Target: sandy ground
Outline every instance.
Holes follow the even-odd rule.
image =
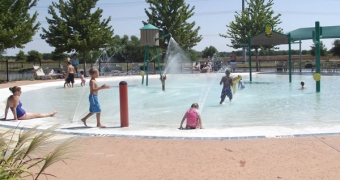
[[[101,137],[79,137],[75,144],[78,149],[71,160],[66,160],[66,164],[62,162],[58,162],[50,167],[47,172],[55,175],[59,178],[48,178],[51,179],[74,180],[109,180],[113,179],[124,180],[146,179],[150,180],[155,179],[221,179],[244,180],[257,179],[261,180],[288,179],[296,180],[313,179],[340,180],[340,136],[324,136],[322,137],[284,138],[250,139],[252,140],[226,140],[222,141],[216,140],[167,140]],[[0,88],[7,88],[14,85],[23,85],[51,81],[49,80],[43,80],[41,81],[22,81],[0,84]],[[42,177],[39,179],[46,179]]]

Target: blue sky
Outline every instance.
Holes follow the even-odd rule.
[[[197,26],[201,27],[199,34],[203,36],[202,41],[196,46],[192,48],[201,52],[205,47],[214,46],[220,51],[230,51],[235,50],[225,45],[230,44],[230,40],[219,36],[219,34],[226,34],[227,30],[226,25],[233,21],[235,11],[242,11],[242,0],[186,0],[186,3],[195,6],[195,15],[187,21],[190,22],[195,21]],[[340,25],[337,21],[340,14],[340,0],[274,0],[274,6],[272,7],[276,14],[281,13],[281,20],[282,22],[280,26],[286,33],[293,30],[304,27],[314,27],[315,21],[319,21],[321,26],[331,26]],[[139,37],[140,33],[139,29],[143,26],[142,22],[147,20],[144,10],[149,5],[143,0],[98,0],[97,7],[103,8],[103,18],[111,17],[111,21],[115,34],[121,36],[126,35],[130,36],[135,35]],[[55,49],[49,46],[45,41],[40,38],[41,28],[33,38],[33,41],[27,44],[23,51],[26,53],[31,50],[36,50],[42,53],[49,53]],[[41,23],[41,27],[49,28],[45,18],[48,14],[47,9],[53,0],[40,0],[34,9],[39,13],[38,19]],[[306,40],[302,42],[302,49],[309,50],[313,40]],[[333,39],[324,39],[323,42],[329,50],[332,46]],[[14,55],[18,53],[20,49],[7,49],[7,55]],[[279,49],[284,50],[288,49],[288,45],[281,45]],[[299,49],[298,44],[294,44],[291,49]]]

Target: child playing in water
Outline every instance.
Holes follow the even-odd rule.
[[[86,78],[85,80],[83,73],[84,75],[83,71],[80,71],[81,77],[80,75],[81,82],[81,86],[85,86],[86,80]]]
[[[100,117],[101,109],[98,100],[98,91],[102,89],[108,89],[111,87],[103,83],[103,85],[99,87],[98,86],[96,79],[97,77],[98,79],[98,70],[95,68],[91,68],[89,71],[89,73],[91,77],[91,79],[89,83],[90,89],[90,93],[89,97],[90,107],[89,109],[90,113],[88,114],[83,118],[80,120],[85,124],[83,125],[87,126],[86,121],[87,119],[95,113],[96,113],[97,123],[97,127],[101,128],[105,128],[106,127],[102,125],[100,121]]]
[[[301,84],[301,89],[306,89],[305,85],[304,87],[304,82],[303,81],[299,84]]]
[[[203,129],[202,123],[199,111],[198,112],[199,105],[197,103],[193,103],[191,106],[191,107],[185,114],[181,122],[180,127],[179,129],[183,129],[182,125],[183,125],[184,120],[187,119],[187,122],[186,129],[194,129],[198,128]]]
[[[66,73],[64,73],[65,80],[64,84],[64,88],[65,88],[67,84],[67,87],[71,88],[69,87],[71,87],[69,79],[66,75]]]
[[[240,79],[238,83],[238,88],[241,89],[239,88],[244,89],[245,87],[245,86],[243,82],[242,83],[242,79]]]
[[[221,105],[224,101],[227,95],[230,101],[231,102],[233,95],[232,96],[231,86],[233,86],[233,80],[230,76],[230,70],[227,69],[225,72],[226,76],[223,76],[220,82],[220,84],[221,86],[223,82],[223,88],[221,94],[221,99],[220,103]]]

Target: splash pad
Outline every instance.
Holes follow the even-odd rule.
[[[39,124],[43,128],[47,128],[55,124],[61,124],[60,132],[91,136],[100,135],[122,137],[126,137],[194,139],[235,139],[292,136],[309,136],[315,134],[339,135],[340,119],[337,109],[339,102],[333,100],[339,98],[335,92],[340,88],[339,83],[332,83],[340,78],[336,76],[323,77],[323,92],[315,94],[315,88],[309,85],[316,84],[310,75],[295,75],[292,83],[286,82],[288,75],[272,74],[253,74],[253,82],[249,82],[249,73],[233,73],[232,76],[242,75],[246,88],[233,95],[233,101],[219,105],[221,88],[219,81],[223,75],[224,69],[214,73],[190,74],[179,74],[181,68],[180,63],[188,62],[183,52],[171,37],[166,56],[166,65],[164,71],[167,75],[166,90],[162,92],[159,74],[150,76],[150,86],[141,85],[141,76],[128,76],[97,79],[99,85],[104,84],[110,85],[111,89],[99,91],[99,101],[102,107],[101,122],[109,128],[102,129],[96,128],[96,121],[93,115],[86,123],[91,127],[84,127],[80,119],[88,113],[88,87],[75,86],[75,88],[66,89],[62,88],[63,82],[57,82],[22,86],[23,93],[20,98],[24,109],[31,112],[48,112],[54,109],[59,110],[55,117],[15,122],[5,121],[0,121],[0,126],[11,127],[29,128]],[[199,103],[203,125],[207,129],[199,130],[178,130],[180,122],[185,112],[193,102]],[[119,102],[119,81],[127,81],[129,90],[129,114],[130,128],[120,128]],[[9,89],[0,89],[2,95],[0,108],[4,110],[6,98],[10,95]],[[299,90],[300,81],[304,81],[308,88],[304,90]],[[9,118],[13,117],[10,112]]]
[[[106,83],[112,87],[108,90],[102,90],[99,94],[99,98],[102,108],[101,120],[109,128],[101,129],[95,127],[96,121],[94,116],[87,121],[90,128],[85,128],[79,119],[88,112],[88,87],[78,87],[67,89],[62,88],[62,82],[57,82],[22,86],[23,93],[20,98],[23,103],[23,108],[32,112],[47,112],[56,108],[58,112],[55,117],[15,122],[5,121],[0,122],[1,126],[22,127],[30,127],[40,124],[42,129],[58,123],[62,125],[60,130],[66,133],[89,135],[103,134],[115,136],[178,137],[258,137],[274,137],[278,135],[287,135],[325,133],[336,133],[340,127],[339,116],[337,112],[338,102],[333,100],[339,95],[333,94],[340,86],[332,83],[340,77],[323,77],[324,84],[334,84],[330,86],[325,86],[322,93],[315,93],[313,87],[308,87],[304,90],[299,90],[299,82],[303,81],[307,84],[314,84],[311,76],[294,76],[293,86],[287,82],[287,75],[276,75],[254,74],[254,83],[245,81],[246,89],[238,90],[231,103],[227,102],[219,106],[220,87],[219,82],[222,73],[212,73],[208,74],[178,74],[168,75],[166,92],[160,89],[159,75],[150,75],[150,85],[146,87],[140,84],[140,76],[133,76],[106,78],[98,78],[98,84]],[[203,125],[207,129],[199,130],[178,130],[181,118],[193,102],[199,102]],[[126,128],[120,128],[119,103],[119,92],[118,85],[121,80],[127,81],[129,88],[129,105],[130,127]],[[4,109],[6,99],[10,94],[9,89],[0,89],[0,92],[5,96],[1,96],[1,109]],[[240,74],[247,80],[247,74]],[[13,117],[10,112],[9,118]],[[238,72],[231,75],[238,75]]]

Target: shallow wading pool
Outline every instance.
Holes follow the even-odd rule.
[[[249,82],[249,73],[233,73],[232,76],[241,75],[246,86],[243,90],[237,89],[231,104],[227,99],[221,106],[219,102],[222,87],[219,83],[223,73],[211,73],[209,74],[168,74],[164,91],[162,91],[159,75],[149,75],[148,87],[141,84],[142,76],[128,76],[97,79],[99,85],[106,83],[112,88],[99,91],[99,101],[102,107],[101,122],[109,128],[103,129],[95,128],[96,124],[95,116],[88,118],[88,125],[94,128],[84,128],[80,119],[88,113],[89,106],[88,99],[89,90],[88,81],[85,87],[80,87],[80,80],[76,79],[75,88],[63,88],[63,80],[49,83],[22,86],[23,93],[20,98],[25,110],[31,112],[48,112],[54,109],[59,110],[55,117],[16,122],[0,121],[1,126],[20,126],[29,127],[40,124],[42,129],[57,123],[61,123],[61,130],[65,132],[84,134],[108,134],[175,137],[225,137],[248,136],[263,136],[272,137],[278,135],[309,134],[320,133],[338,133],[340,126],[340,116],[337,110],[340,104],[339,97],[340,84],[336,83],[340,78],[336,76],[323,76],[321,82],[321,93],[315,93],[315,82],[311,75],[294,75],[290,84],[287,75],[277,74],[253,74],[253,81]],[[178,130],[180,122],[185,112],[193,102],[199,103],[204,130]],[[130,127],[126,128],[118,128],[120,124],[119,87],[120,80],[128,82],[129,116]],[[6,88],[0,89],[1,97],[1,110],[5,108],[6,98],[12,93]],[[305,82],[307,89],[299,90],[301,81]],[[8,116],[12,118],[12,113]]]

